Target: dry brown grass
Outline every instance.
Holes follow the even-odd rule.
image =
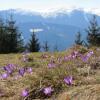
[[[64,62],[60,64],[56,63],[58,64],[57,68],[49,69],[48,70],[47,64],[49,63],[50,59],[54,59],[56,61],[57,57],[62,57],[69,54],[72,50],[73,52],[73,48],[72,48],[68,50],[69,51],[58,53],[46,53],[48,56],[49,57],[45,59],[41,58],[42,53],[33,53],[29,55],[29,58],[31,58],[31,61],[27,63],[23,63],[21,60],[22,54],[10,54],[6,55],[1,54],[0,57],[0,75],[2,72],[2,66],[12,63],[18,65],[18,68],[25,67],[32,67],[33,69],[33,74],[30,74],[32,75],[26,73],[24,76],[25,77],[21,77],[17,80],[14,80],[14,73],[13,76],[8,77],[8,79],[4,80],[0,80],[0,93],[4,93],[1,97],[0,95],[0,100],[24,100],[23,96],[22,98],[21,95],[21,91],[26,88],[27,88],[31,91],[33,89],[37,89],[40,87],[44,87],[50,85],[54,86],[55,88],[55,93],[49,99],[49,100],[53,100],[54,97],[54,100],[100,100],[100,64],[99,67],[96,69],[94,69],[94,68],[96,61],[100,62],[100,60],[98,59],[100,55],[100,51],[96,51],[95,47],[91,49],[94,50],[94,51],[97,58],[93,58],[93,57],[89,60],[90,64],[89,75],[85,65],[87,65],[81,62],[80,59],[72,60],[74,61]],[[66,86],[63,81],[64,76],[66,76],[67,75],[72,75],[74,79],[73,84],[72,86]],[[15,74],[17,73],[17,69],[15,73]],[[77,48],[80,50],[82,49]],[[37,99],[39,100],[41,98]],[[32,99],[31,99],[29,100],[34,100]],[[40,83],[41,81],[41,85]]]

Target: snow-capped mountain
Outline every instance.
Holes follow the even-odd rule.
[[[13,16],[17,23],[16,23],[19,27],[19,29],[23,32],[23,36],[25,40],[25,42],[28,41],[29,38],[31,33],[30,34],[30,29],[34,28],[37,29],[42,30],[37,32],[36,33],[38,38],[41,43],[41,45],[44,41],[48,41],[50,46],[53,47],[56,43],[61,51],[62,50],[74,44],[75,36],[78,31],[81,31],[84,39],[86,35],[86,34],[84,30],[89,24],[89,20],[92,18],[93,14],[93,12],[87,12],[82,9],[78,9],[70,10],[72,9],[65,10],[67,9],[52,11],[54,12],[44,13],[34,12],[26,11],[18,9],[17,10],[11,9],[10,10],[6,10],[0,11],[0,15],[5,19],[11,14],[13,14]],[[100,18],[97,14],[97,18],[99,24],[100,22]]]

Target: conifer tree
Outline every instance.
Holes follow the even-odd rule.
[[[16,23],[15,22],[12,17],[12,16],[11,14],[10,19],[9,18],[5,24],[4,21],[1,17],[0,20],[0,53],[13,53],[22,51],[24,49],[23,46],[23,41],[21,37],[21,33],[18,31],[18,27],[15,26]]]
[[[19,31],[17,26],[16,28],[16,23],[13,19],[13,16],[11,15],[9,20],[8,21],[5,29],[6,31],[7,45],[8,49],[7,47],[7,53],[12,53],[10,52],[16,53],[14,52],[19,52],[23,51],[24,48],[23,45],[22,33],[20,32]]]
[[[97,22],[96,17],[97,16],[93,16],[93,18],[90,22],[90,25],[86,31],[88,35],[87,36],[87,41],[90,47],[91,46],[100,46],[100,28]]]
[[[0,53],[6,53],[7,49],[7,37],[6,39],[7,34],[6,33],[4,20],[1,18],[0,19]]]
[[[49,49],[48,41],[45,41],[44,44],[43,48],[46,53],[47,51],[48,53]]]
[[[35,33],[34,32],[34,28],[32,31],[31,38],[28,44],[28,48],[30,52],[38,52],[40,49],[40,45],[37,38],[36,37]]]

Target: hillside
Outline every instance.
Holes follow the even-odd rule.
[[[1,54],[0,57],[0,100],[24,100],[43,99],[48,99],[53,100],[51,99],[60,100],[99,100],[100,98],[100,48],[95,47],[88,49],[83,47],[77,46],[75,46],[63,52],[59,52],[51,53],[47,52],[43,53],[31,53],[25,52],[21,54]]]

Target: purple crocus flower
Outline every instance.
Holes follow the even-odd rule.
[[[76,56],[74,52],[72,54],[71,52],[71,57],[69,58],[73,59],[77,57]]]
[[[92,57],[90,56],[93,55],[93,51],[90,51],[87,55],[88,57]]]
[[[7,68],[9,67],[5,66],[4,65],[3,70],[7,71],[9,69]]]
[[[7,65],[10,69],[14,70],[15,69],[15,65],[13,64],[9,64]]]
[[[71,85],[72,83],[72,79],[73,81],[72,76],[68,76],[64,78],[64,82],[68,85]]]
[[[4,70],[8,72],[6,73],[12,74],[12,73],[15,68],[16,67],[12,64],[8,64],[8,65],[3,67]]]
[[[51,87],[47,87],[43,89],[43,92],[44,94],[50,96],[48,95],[52,95],[50,94],[54,91],[53,90]]]
[[[68,60],[68,57],[66,56],[65,55],[63,60],[66,61]]]
[[[72,55],[69,55],[68,58],[70,61],[72,59]]]
[[[94,52],[92,51],[88,52],[91,54],[94,54]]]
[[[29,92],[27,89],[24,89],[21,94],[24,98],[25,97],[28,96]]]
[[[2,79],[7,79],[9,75],[6,73],[5,73],[1,75]]]
[[[81,58],[83,62],[87,62],[89,58],[87,55],[86,56],[82,56]]]
[[[7,70],[7,73],[11,74],[12,72],[12,71],[9,66],[4,66],[3,68],[6,72]]]
[[[32,74],[32,68],[30,66],[28,69],[27,67],[27,72],[31,74]]]
[[[85,56],[90,57],[91,57],[91,53],[89,53]]]
[[[8,74],[12,74],[13,71],[9,69],[7,72]]]
[[[19,68],[19,75],[23,76],[25,72],[25,68],[21,68],[20,70]]]
[[[74,59],[79,55],[79,52],[77,51],[73,51],[70,56],[72,56],[69,58]]]
[[[77,55],[80,53],[78,51],[74,51],[74,54]]]
[[[81,59],[85,62],[87,62],[89,58],[90,58],[93,53],[93,51],[89,51],[91,52],[87,53],[87,55],[83,56],[81,54]]]
[[[50,68],[54,68],[55,66],[55,64],[53,63],[49,63],[48,66]]]

